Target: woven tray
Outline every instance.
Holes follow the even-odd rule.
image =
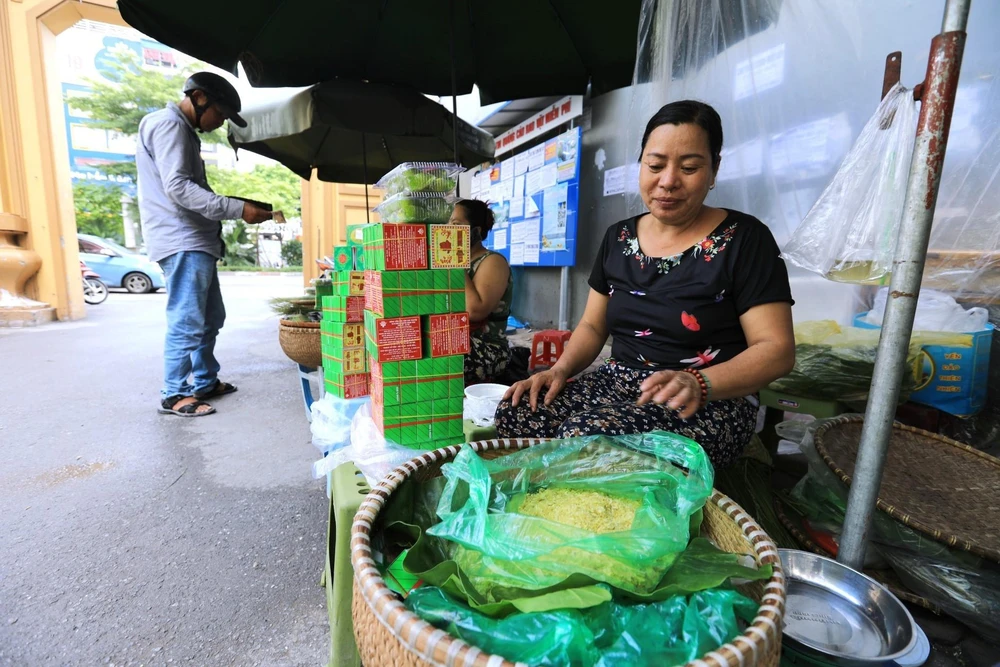
[[[1000,563],[1000,464],[999,460],[958,442],[933,433],[897,424],[893,428],[877,505],[879,509],[909,527],[951,547]],[[815,435],[816,449],[833,472],[847,485],[851,484],[864,418],[853,416],[833,419],[819,428]]]
[[[430,665],[453,667],[526,667],[486,653],[432,626],[410,612],[386,586],[373,561],[370,535],[379,513],[393,492],[408,478],[426,479],[440,474],[440,466],[457,455],[460,446],[451,446],[426,453],[397,468],[375,487],[360,507],[352,528],[351,555],[355,573],[352,613],[356,640],[363,664],[367,667],[412,667]],[[782,621],[785,599],[785,579],[775,545],[762,529],[737,505],[720,493],[714,492],[704,509],[703,532],[722,549],[734,553],[753,554],[758,563],[772,565],[774,572],[768,582],[753,582],[739,590],[760,603],[756,617],[744,633],[729,643],[691,663],[689,667],[777,667],[780,659]],[[495,458],[543,441],[528,439],[502,439],[469,443],[483,458]]]
[[[928,600],[914,593],[904,586],[892,570],[865,570],[864,574],[881,583],[900,599],[911,603],[938,614],[942,613],[935,605]],[[778,519],[802,548],[816,554],[830,558],[836,558],[836,554],[831,553],[821,547],[816,543],[802,530],[801,525],[786,512],[786,508],[776,496],[773,504]],[[794,515],[799,516],[797,512],[790,510]]]

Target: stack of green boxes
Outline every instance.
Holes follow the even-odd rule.
[[[468,319],[465,309],[465,277],[468,266],[469,238],[468,227],[445,225],[448,216],[424,216],[427,207],[406,208],[414,193],[419,193],[422,204],[450,211],[450,197],[455,191],[455,165],[407,163],[388,173],[378,184],[385,189],[392,214],[388,222],[366,226],[363,231],[365,274],[365,331],[374,421],[388,441],[417,449],[431,449],[463,442],[464,355],[468,352],[467,329],[464,345],[433,345],[432,335],[441,325],[432,318]]]
[[[354,255],[361,255],[361,226],[348,227],[348,246],[334,248],[334,259],[338,269],[333,273],[328,295],[321,296],[317,288],[317,298],[322,305],[321,340],[325,386],[327,392],[345,400],[369,395],[369,377],[364,335],[364,274],[362,270],[355,270]]]

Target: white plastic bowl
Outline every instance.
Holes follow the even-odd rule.
[[[465,388],[465,394],[466,398],[473,399],[492,400],[498,403],[509,388],[507,385],[492,383],[473,384]]]

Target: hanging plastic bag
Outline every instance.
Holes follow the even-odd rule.
[[[837,173],[793,234],[781,256],[796,265],[839,282],[870,284],[886,284],[890,273],[898,236],[916,131],[918,112],[910,90],[896,84],[887,94],[847,155]]]
[[[457,544],[453,559],[475,588],[487,598],[503,599],[505,589],[543,589],[577,573],[639,595],[652,591],[691,538],[691,523],[712,491],[713,472],[705,451],[691,439],[664,432],[623,436],[590,436],[546,443],[487,462],[467,448],[441,470],[447,481],[436,512],[442,521],[426,532]]]
[[[569,610],[515,614],[501,620],[489,618],[450,598],[437,588],[425,587],[416,590],[406,599],[406,606],[424,620],[488,653],[499,655],[510,661],[533,665],[587,667],[667,667],[688,663],[732,640],[739,634],[738,621],[751,622],[758,605],[733,590],[715,589],[693,594],[689,597],[677,596],[652,604],[626,605],[610,602],[583,611]]]
[[[328,392],[320,399],[312,403],[311,409],[312,419],[310,425],[313,445],[322,452],[326,453],[349,444],[351,440],[351,427],[354,416],[361,407],[369,403],[369,398],[347,399],[340,398]]]

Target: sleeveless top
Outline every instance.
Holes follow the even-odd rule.
[[[488,342],[506,343],[506,337],[505,333],[509,316],[512,297],[513,284],[512,273],[509,272],[507,286],[495,309],[483,320],[476,322],[472,322],[470,328],[472,335]],[[486,258],[492,255],[499,255],[502,259],[503,256],[488,249],[487,253],[473,260],[470,265],[469,276],[473,279],[479,267]]]

